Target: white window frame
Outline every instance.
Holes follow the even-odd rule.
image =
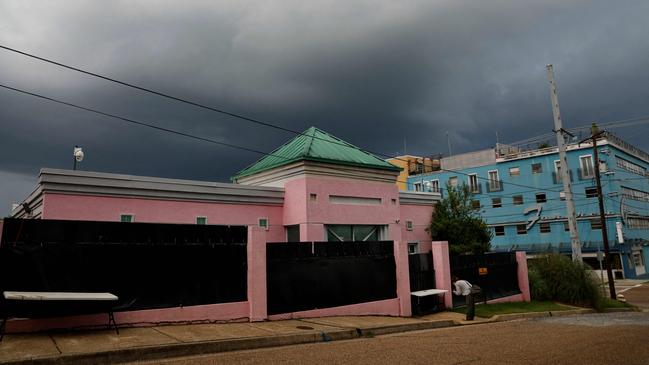
[[[257,221],[258,222],[258,226],[265,229],[265,230],[269,230],[270,223],[268,218],[266,217],[259,217]],[[264,221],[265,219],[266,224],[265,226],[261,224],[263,219]]]
[[[418,254],[419,252],[419,242],[408,242],[408,254]],[[411,251],[411,247],[413,248]]]
[[[131,223],[135,222],[135,215],[131,213],[120,213],[120,222],[125,223]],[[126,222],[122,221],[122,216],[130,216],[131,218],[132,219],[128,222]]]
[[[478,193],[479,192],[479,188],[478,175],[477,173],[470,173],[472,174],[468,174],[468,183],[470,192],[474,193]],[[475,178],[475,184],[473,184],[472,179],[473,178]]]
[[[440,191],[439,183],[439,179],[434,179],[430,181],[431,187],[431,192],[439,193]]]
[[[500,185],[499,172],[498,170],[489,170],[488,173],[489,187],[491,191],[498,190],[500,189]],[[495,180],[492,179],[492,173],[494,173],[495,171]]]
[[[407,232],[408,231],[413,231],[414,227],[413,221],[411,220],[406,220],[405,224]]]
[[[204,218],[205,220],[204,226],[208,224],[208,220],[206,216],[196,216],[196,224],[199,225],[198,221],[200,218]]]
[[[592,155],[588,154],[589,155],[583,155],[579,156],[580,168],[581,168],[582,178],[590,178],[595,176],[595,167],[594,160]],[[584,168],[584,160],[587,160],[585,159],[589,159],[591,164],[590,168],[592,168],[592,171],[590,171],[590,174],[586,175],[586,172]]]
[[[413,190],[416,192],[421,192],[423,188],[423,185],[421,181],[419,182],[414,182],[413,185]]]

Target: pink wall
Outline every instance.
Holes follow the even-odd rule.
[[[399,316],[401,311],[399,299],[389,299],[386,300],[371,302],[335,307],[289,313],[273,315],[268,316],[270,320],[278,320],[296,318],[305,318],[354,315],[378,315]]]
[[[115,313],[115,320],[119,326],[142,326],[167,323],[198,322],[214,322],[240,320],[247,320],[249,315],[249,302],[239,302],[170,308],[120,312]],[[107,326],[108,320],[107,314],[88,315],[40,319],[12,319],[8,321],[6,329],[7,333],[30,332],[61,328],[76,328],[103,327]]]
[[[410,205],[404,204],[400,206],[400,216],[402,231],[402,237],[404,241],[411,242],[419,242],[420,244],[420,252],[427,252],[421,250],[423,248],[428,248],[431,241],[430,235],[426,230],[429,226],[434,208],[432,206],[418,205]],[[413,231],[407,231],[405,223],[408,220],[413,222]]]
[[[531,297],[529,285],[528,268],[527,263],[526,252],[522,251],[516,251],[517,271],[519,286],[521,292],[522,300],[528,302],[531,300]]]
[[[237,225],[258,226],[258,218],[268,218],[270,226],[268,233],[268,239],[272,241],[285,241],[282,206],[251,205],[168,200],[159,200],[140,198],[115,197],[84,195],[72,195],[45,193],[43,199],[44,203],[43,218],[48,219],[88,220],[107,221],[119,221],[121,214],[134,214],[134,222],[169,223],[176,223],[195,224],[197,216],[206,216],[208,224]]]
[[[264,321],[267,317],[267,301],[266,260],[266,231],[259,227],[249,227],[248,232],[247,252],[248,266],[248,276],[247,281],[248,285],[249,317],[250,321]]]
[[[432,243],[432,251],[435,274],[436,288],[438,289],[449,290],[444,296],[444,301],[446,308],[452,308],[452,292],[451,273],[449,251],[448,242],[444,241],[436,241]]]

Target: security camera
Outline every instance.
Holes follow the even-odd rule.
[[[83,160],[84,156],[84,152],[83,152],[81,147],[75,147],[73,153],[74,156],[77,162],[81,162]]]

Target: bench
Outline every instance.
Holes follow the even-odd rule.
[[[67,301],[72,302],[101,302],[112,303],[117,302],[118,298],[116,295],[104,292],[103,293],[75,292],[33,292],[11,291],[4,291],[3,296],[5,301],[11,301],[16,305],[21,302],[28,301],[33,302],[37,301],[41,302],[50,301],[63,302]],[[114,317],[112,304],[107,309],[108,317],[108,328],[110,329],[112,323],[117,334],[119,333]],[[0,341],[2,341],[4,334],[7,321],[10,313],[6,310],[2,323],[0,326]]]
[[[441,298],[441,302],[443,303],[443,299],[446,293],[450,291],[442,289],[441,289],[425,289],[427,290],[423,290],[411,292],[411,295],[417,298],[417,302],[415,308],[417,309],[418,315],[422,313],[420,300],[422,297],[426,297],[430,296],[435,295],[439,296]]]

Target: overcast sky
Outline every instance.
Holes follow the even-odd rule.
[[[314,125],[361,147],[389,155],[403,152],[405,138],[409,154],[447,153],[446,132],[450,135],[453,153],[494,146],[498,131],[501,142],[515,141],[549,132],[554,126],[544,65],[554,63],[563,120],[567,127],[581,126],[594,120],[605,122],[649,115],[649,1],[508,0],[496,1],[429,0],[421,1],[131,1],[1,1],[0,5],[0,44],[181,97],[298,130]],[[33,189],[40,167],[72,168],[72,146],[82,145],[87,156],[80,169],[154,176],[224,181],[260,156],[155,131],[0,89],[0,214],[7,213],[11,202],[19,202]],[[0,50],[0,83],[101,110],[230,143],[270,152],[293,135],[161,98]],[[649,149],[649,125],[613,130],[640,148]]]

